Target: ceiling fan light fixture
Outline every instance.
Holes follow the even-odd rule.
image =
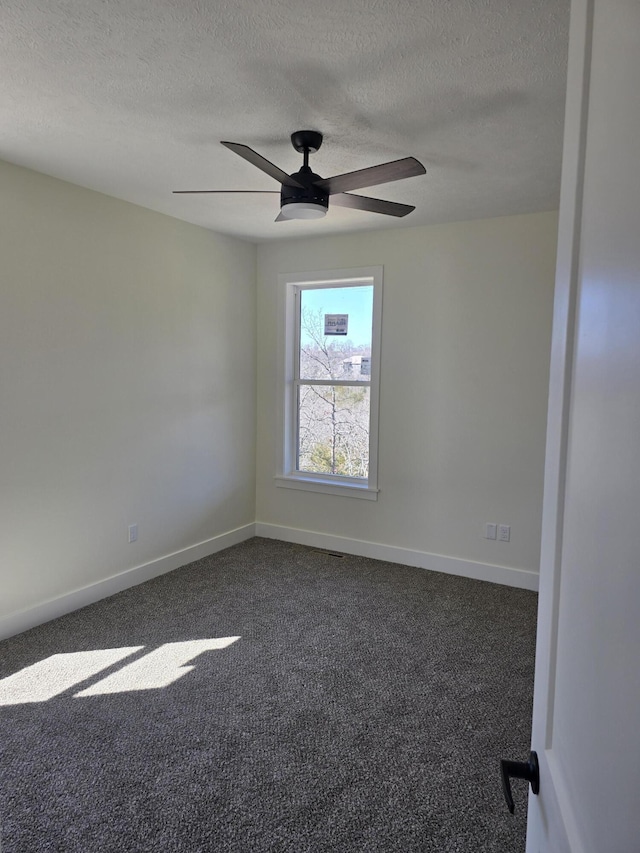
[[[323,218],[327,212],[327,206],[322,204],[311,201],[292,201],[282,205],[281,210],[281,215],[288,219],[298,219],[309,220]]]

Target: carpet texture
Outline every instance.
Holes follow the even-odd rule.
[[[0,836],[2,853],[170,851],[174,853],[325,853],[329,851],[511,853],[524,851],[527,791],[524,783],[513,782],[516,815],[510,816],[501,797],[499,758],[527,759],[529,749],[537,595],[529,592],[358,557],[337,557],[301,546],[256,538],[0,643]],[[72,668],[100,650],[120,650],[107,654],[96,674]],[[188,641],[234,638],[220,643],[195,645],[183,671]],[[24,701],[30,689],[39,691],[39,701]],[[47,684],[46,668],[53,664],[54,684]],[[164,686],[149,685],[155,676]]]

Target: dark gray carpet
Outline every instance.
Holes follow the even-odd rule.
[[[103,679],[105,671],[44,702],[0,706],[0,810],[2,853],[126,851],[323,853],[327,851],[497,851],[524,851],[527,789],[515,781],[516,816],[510,816],[502,799],[498,771],[500,757],[526,759],[529,749],[536,601],[533,593],[357,557],[336,558],[304,547],[256,538],[23,634],[0,644],[0,679],[55,654],[144,645],[137,658],[169,642],[239,635],[241,639],[224,649],[201,653],[185,676],[163,688],[74,698],[77,691]]]

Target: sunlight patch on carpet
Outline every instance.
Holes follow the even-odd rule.
[[[203,652],[225,648],[240,639],[238,636],[212,639],[178,642],[165,644],[139,659],[125,666],[118,671],[75,695],[77,697],[92,696],[140,690],[155,689],[169,685],[182,677],[195,667],[184,665]]]
[[[24,669],[0,681],[0,705],[9,705],[40,702],[46,701],[136,652],[141,650],[145,646],[135,646],[122,648],[55,654]]]
[[[44,702],[69,690],[80,683],[145,648],[144,645],[118,648],[56,654],[34,664],[0,681],[0,706]],[[223,649],[240,640],[239,636],[184,641],[164,644],[77,693],[73,697],[95,696],[141,690],[159,689],[177,681],[195,667],[185,665],[204,652]]]

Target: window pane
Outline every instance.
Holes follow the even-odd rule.
[[[370,381],[373,303],[373,285],[364,286],[302,289],[300,300],[300,379],[342,379]]]
[[[299,389],[298,420],[298,470],[302,472],[332,474],[361,478],[368,478],[369,458],[370,391],[368,387],[314,386],[301,385]]]

